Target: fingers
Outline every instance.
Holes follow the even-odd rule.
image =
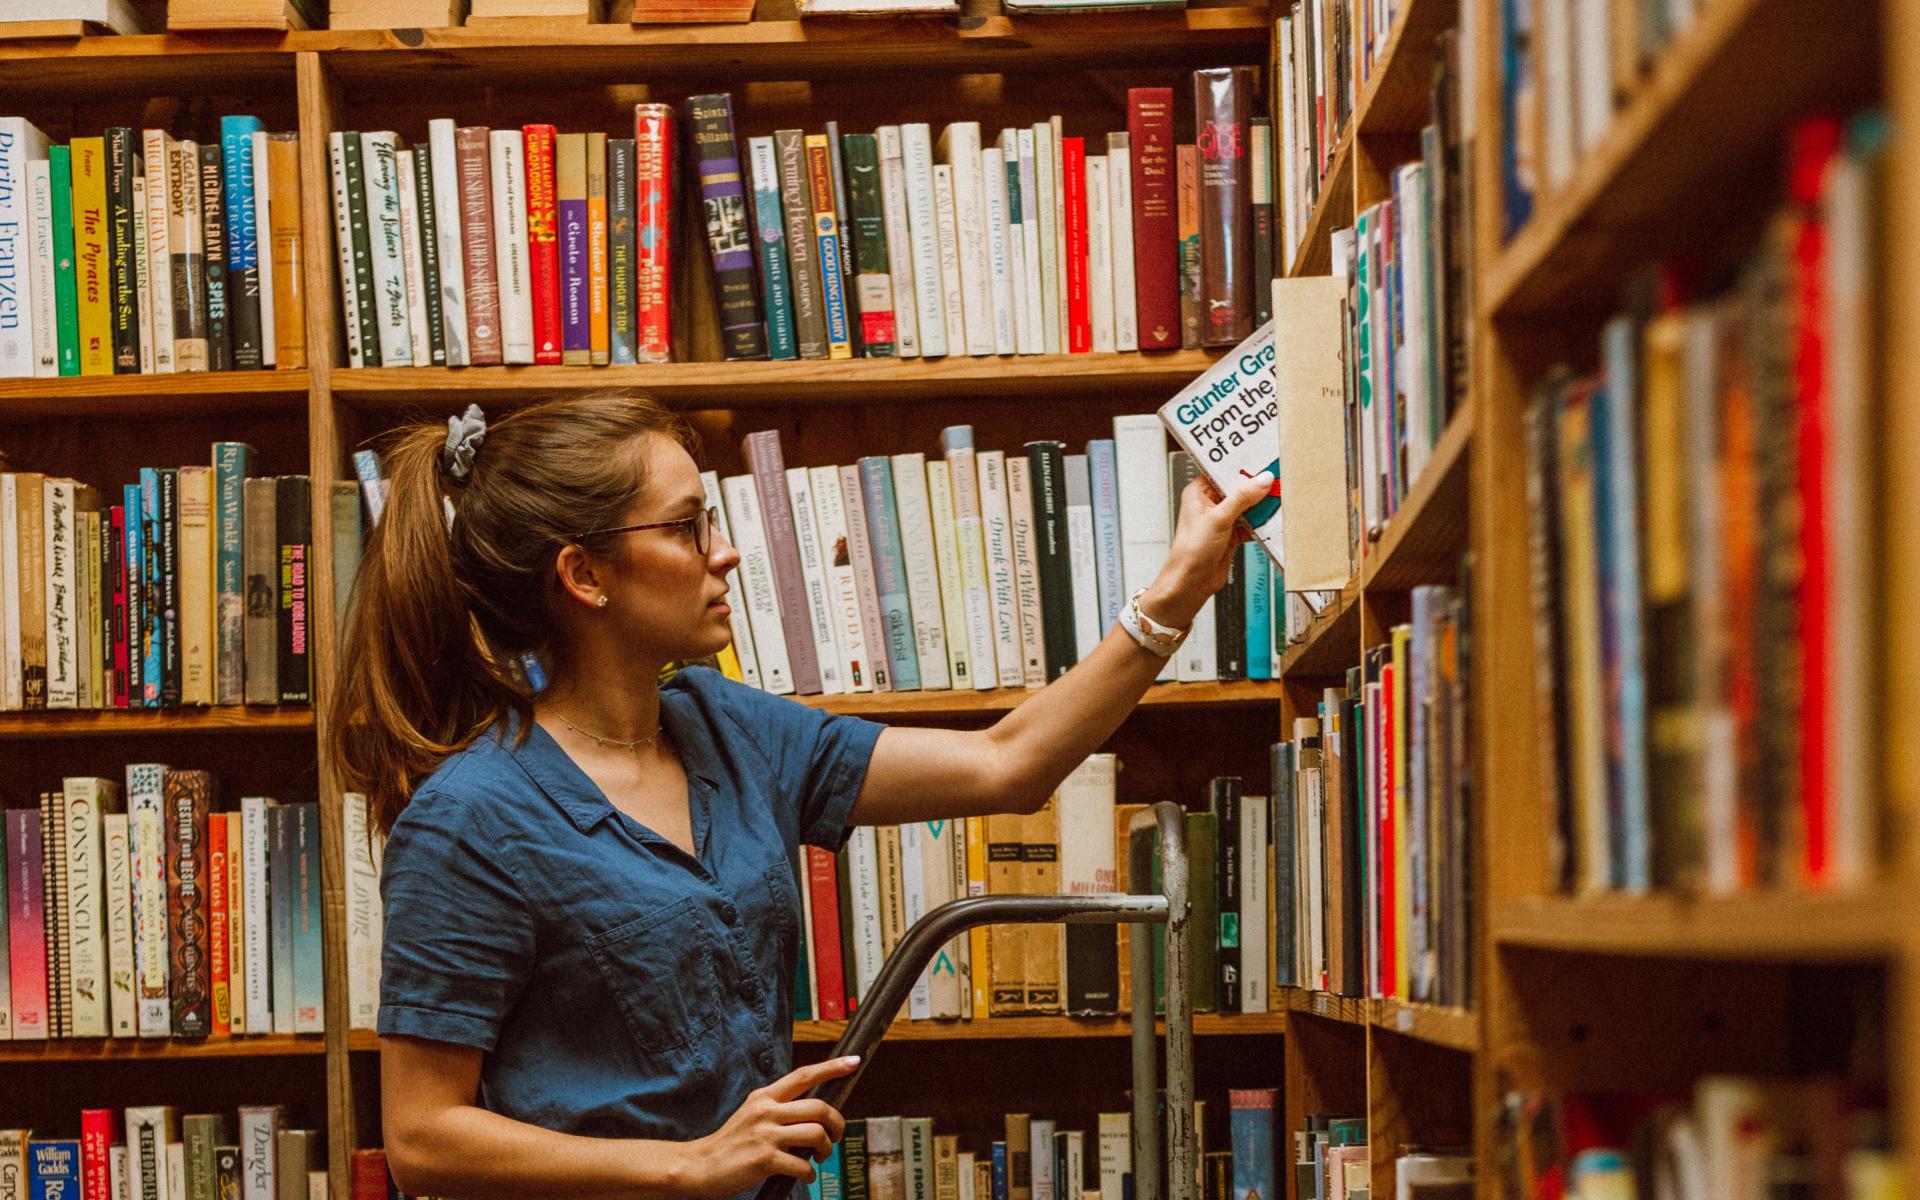
[[[784,1102],[797,1099],[819,1084],[850,1074],[858,1068],[860,1061],[859,1056],[846,1056],[800,1067],[766,1086],[765,1091],[773,1100]]]
[[[821,1125],[828,1133],[831,1141],[838,1141],[844,1133],[845,1119],[839,1111],[825,1101],[814,1098],[805,1098],[778,1105],[769,1110],[769,1115],[783,1126],[797,1126],[810,1123]]]
[[[815,1161],[824,1161],[832,1152],[833,1140],[822,1125],[815,1123],[803,1123],[782,1127],[780,1141],[782,1146],[796,1150],[805,1150]]]

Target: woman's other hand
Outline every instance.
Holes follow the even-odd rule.
[[[811,1162],[825,1159],[844,1131],[843,1115],[823,1100],[807,1098],[807,1093],[820,1084],[852,1073],[860,1065],[857,1055],[803,1066],[752,1093],[717,1132],[686,1144],[691,1195],[716,1200],[750,1189],[778,1174],[809,1183],[816,1175]]]

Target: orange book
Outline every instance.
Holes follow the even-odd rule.
[[[590,361],[593,366],[606,365],[610,362],[609,323],[609,234],[607,176],[607,136],[598,132],[586,135],[586,175]]]
[[[225,813],[210,813],[208,823],[208,954],[211,968],[212,1036],[228,1036],[231,1031],[231,1003],[228,910],[228,825]]]
[[[267,134],[269,194],[269,243],[271,251],[276,365],[277,369],[298,369],[307,366],[305,351],[305,308],[302,278],[304,267],[300,204],[300,144],[297,132],[287,131]]]

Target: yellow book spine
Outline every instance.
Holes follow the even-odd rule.
[[[730,643],[716,655],[717,666],[725,677],[736,682],[744,682],[739,659],[733,645]]]
[[[604,133],[593,132],[586,135],[586,183],[589,283],[589,337],[591,365],[602,366],[610,363],[609,320],[609,237],[607,183],[607,139]]]
[[[105,143],[103,137],[82,137],[71,140],[73,225],[81,375],[113,374],[112,347],[110,255],[108,240]]]
[[[968,933],[969,985],[969,1018],[986,1018],[990,1012],[990,981],[988,927],[977,926]],[[987,854],[985,817],[973,816],[964,820],[965,856],[965,896],[970,898],[987,895],[986,861]]]

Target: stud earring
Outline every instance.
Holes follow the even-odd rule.
[[[603,593],[596,599],[596,607],[605,607],[609,602],[609,597]]]

